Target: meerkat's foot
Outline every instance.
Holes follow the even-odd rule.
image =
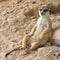
[[[33,42],[35,43],[32,43],[30,49],[29,47],[29,51],[33,50],[37,48],[38,48],[39,44],[37,42]]]

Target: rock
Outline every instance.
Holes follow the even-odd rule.
[[[56,28],[54,31],[53,35],[50,41],[51,41],[52,44],[56,45],[60,45],[60,28]]]

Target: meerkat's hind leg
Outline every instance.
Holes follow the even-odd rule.
[[[33,50],[39,47],[39,44],[37,42],[33,42],[35,43],[32,43],[30,49],[29,47],[29,51]]]
[[[28,50],[27,48],[27,52],[26,50],[27,54],[31,53],[29,52],[37,48],[38,46],[38,45],[35,41],[34,44],[33,42]]]
[[[22,48],[26,48],[27,46],[28,41],[30,38],[30,36],[29,35],[25,35],[22,41]]]

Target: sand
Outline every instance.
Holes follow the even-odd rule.
[[[46,57],[43,57],[44,54],[46,54],[46,52],[44,54],[41,53],[41,51],[39,50],[41,47],[34,51],[32,51],[29,54],[26,54],[26,51],[25,50],[18,50],[13,52],[7,58],[5,58],[5,55],[6,53],[15,47],[21,44],[21,42],[24,36],[25,36],[25,34],[29,33],[34,25],[36,23],[37,19],[40,16],[38,15],[38,10],[41,6],[46,5],[47,7],[51,9],[52,12],[52,14],[50,15],[51,21],[52,21],[52,26],[53,26],[53,28],[57,27],[57,26],[60,26],[60,13],[59,13],[59,10],[60,10],[59,6],[60,6],[60,1],[59,0],[56,1],[56,0],[54,0],[53,1],[51,0],[49,1],[49,0],[0,0],[0,60],[40,60],[40,57],[42,58],[43,57],[43,59],[41,59],[42,60],[44,59],[44,60],[50,60],[49,58],[46,59]],[[45,50],[47,48],[48,53],[52,49],[55,50],[55,49],[52,48],[56,48],[51,46],[51,49],[49,50],[49,47],[46,47],[46,48],[42,47],[43,48],[43,51],[42,52],[44,52]],[[58,47],[56,46],[57,49],[56,49],[57,51],[60,51],[60,47]],[[38,54],[41,53],[41,56]],[[55,53],[54,51],[52,55]],[[53,60],[55,59],[54,57]],[[40,52],[38,53],[38,51]],[[39,58],[37,59],[37,58]],[[59,35],[59,34],[58,34]],[[52,59],[51,60],[52,60]]]

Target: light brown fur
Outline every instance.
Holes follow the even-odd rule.
[[[37,22],[34,27],[33,27],[31,32],[24,37],[22,41],[22,45],[19,46],[12,50],[6,54],[6,57],[12,52],[20,48],[20,49],[24,49],[28,47],[26,46],[29,46],[28,50],[30,51],[35,49],[39,47],[40,46],[42,46],[46,44],[49,39],[52,35],[52,26],[51,21],[49,17],[49,11],[44,12],[43,10],[44,15],[41,14],[41,11],[39,11],[39,14],[40,16]],[[43,7],[42,9],[44,9]],[[28,43],[28,44],[27,45],[27,43]]]

